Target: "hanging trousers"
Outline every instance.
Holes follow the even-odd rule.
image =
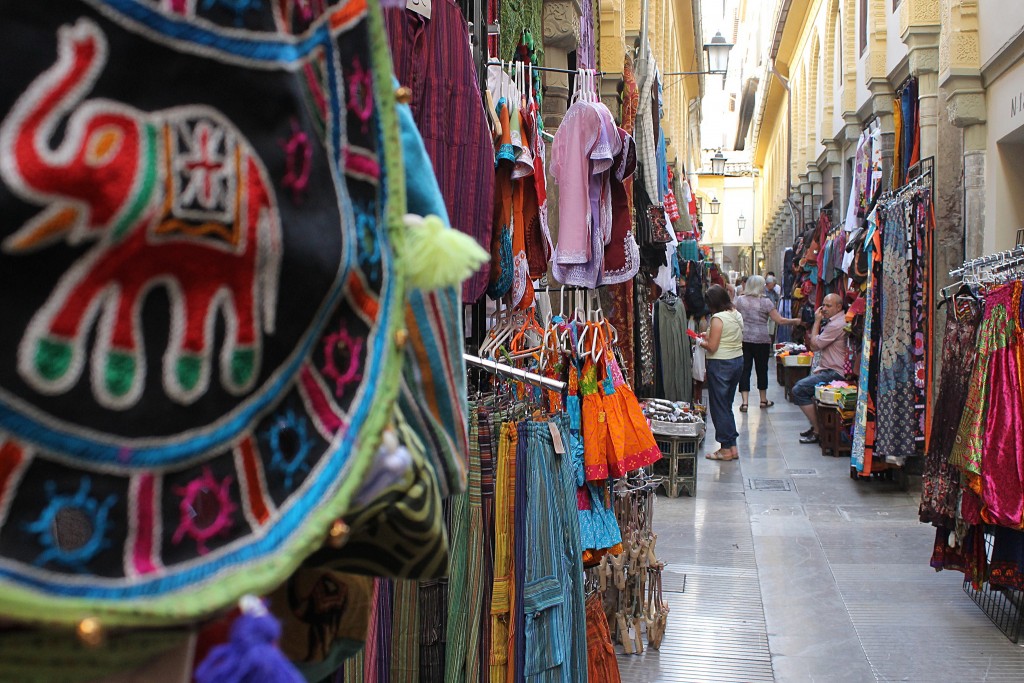
[[[511,679],[511,666],[514,660],[514,653],[510,656],[514,623],[515,588],[513,571],[515,498],[516,492],[516,454],[518,434],[514,423],[502,423],[498,445],[494,506],[495,515],[494,550],[494,580],[491,604],[491,648],[489,662],[491,683],[505,683]]]
[[[479,414],[471,408],[469,430],[469,477],[467,490],[453,498],[453,506],[450,569],[449,611],[447,628],[445,683],[462,683],[478,679],[480,674],[479,643],[484,581],[484,560],[479,433]]]

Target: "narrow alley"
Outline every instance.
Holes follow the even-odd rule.
[[[662,650],[619,659],[623,683],[710,681],[1020,681],[1024,665],[1024,648],[1010,643],[963,590],[961,573],[933,571],[928,564],[935,529],[917,521],[920,478],[913,478],[909,493],[889,481],[851,481],[848,458],[822,457],[818,446],[798,444],[797,434],[807,426],[798,408],[782,398],[781,386],[768,389],[776,405],[765,412],[753,405],[747,414],[736,412],[740,436],[738,462],[698,461],[697,497],[659,498],[655,513],[659,558],[666,562],[664,585],[671,611]],[[714,446],[714,426],[709,427],[704,451]]]

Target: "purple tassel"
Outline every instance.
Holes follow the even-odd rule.
[[[276,642],[281,634],[281,626],[259,599],[246,596],[242,601],[242,613],[231,626],[229,642],[215,647],[195,671],[195,680],[199,683],[305,683],[305,679],[277,647]]]

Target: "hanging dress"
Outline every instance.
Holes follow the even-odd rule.
[[[1009,298],[1004,309],[993,312],[998,321],[990,339],[988,376],[989,380],[988,404],[982,443],[981,479],[982,517],[987,523],[1014,528],[1021,527],[1024,514],[1024,485],[1021,468],[1024,451],[1024,396],[1021,385],[1021,367],[1022,333],[1020,327],[1021,294],[1023,285],[1019,281],[1004,287]]]
[[[622,406],[624,437],[624,457],[621,465],[622,473],[615,476],[622,476],[627,473],[652,464],[661,458],[661,452],[656,442],[652,431],[643,413],[638,400],[626,381],[612,353],[609,350],[606,354],[606,365],[615,389],[615,395]]]
[[[965,297],[958,305],[956,298],[950,305],[944,333],[942,362],[936,405],[937,413],[932,423],[922,479],[922,492],[919,513],[921,521],[950,529],[954,527],[960,493],[960,473],[948,460],[956,439],[957,431],[964,408],[976,354],[976,335],[982,312],[973,299]]]
[[[492,239],[490,252],[491,256],[490,282],[487,291],[489,297],[496,300],[504,296],[512,289],[514,274],[514,262],[512,240],[512,203],[513,187],[512,174],[515,162],[515,154],[511,139],[510,113],[507,101],[503,98],[497,105],[502,130],[495,156],[495,195]]]

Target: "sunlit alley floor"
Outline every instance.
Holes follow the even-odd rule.
[[[800,410],[783,399],[781,388],[773,382],[768,394],[777,405],[762,411],[755,401],[746,415],[737,411],[741,460],[721,463],[699,458],[696,497],[658,498],[654,520],[659,558],[667,563],[663,583],[671,609],[667,632],[660,651],[647,650],[642,656],[619,656],[623,683],[701,681],[853,681],[1024,681],[1024,648],[1009,642],[962,589],[962,574],[934,571],[928,566],[934,529],[917,521],[920,478],[912,478],[910,492],[901,492],[895,483],[883,481],[856,482],[849,477],[849,458],[823,457],[818,447],[798,444],[798,433],[808,426]],[[783,480],[779,490],[757,490],[755,479]],[[713,426],[709,424],[705,450],[716,448]]]

